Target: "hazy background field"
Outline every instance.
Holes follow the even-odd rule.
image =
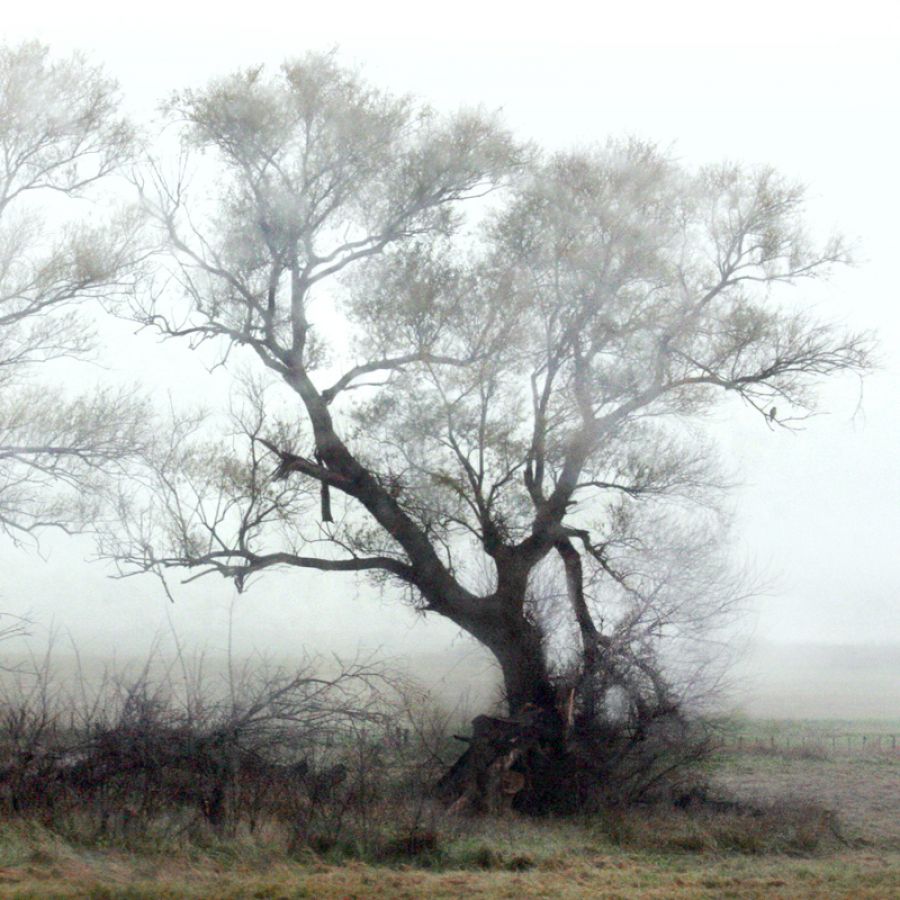
[[[813,644],[759,641],[752,644],[734,671],[735,701],[740,709],[750,715],[781,718],[897,719],[900,715],[900,643],[878,645],[850,644]],[[738,678],[746,678],[745,687],[738,686]]]
[[[748,643],[741,657],[735,662],[722,697],[722,707],[754,717],[797,719],[869,719],[890,720],[900,718],[900,643],[877,645],[774,642],[758,640]],[[471,702],[487,696],[484,683],[491,678],[491,662],[475,645],[461,642],[446,653],[414,654],[409,659],[410,671],[430,686],[444,701],[451,702],[457,693]]]
[[[718,705],[723,712],[768,719],[873,720],[884,722],[900,719],[900,643],[879,645],[841,645],[756,641],[749,644],[730,672]],[[365,647],[359,652],[376,655],[407,673],[430,692],[443,708],[457,709],[461,718],[473,716],[494,703],[499,696],[496,669],[488,655],[472,642],[461,637],[444,650],[436,649],[423,652],[408,648],[402,654],[386,646],[381,652]],[[90,678],[109,668],[137,671],[147,656],[119,652],[106,654],[79,652],[78,663]],[[27,651],[22,641],[8,644],[2,658],[7,666],[29,669],[46,646],[46,640],[36,634]],[[58,636],[53,653],[55,671],[61,674],[75,671],[76,657],[64,635]],[[225,676],[227,655],[214,646],[204,652],[204,672],[214,680]],[[289,668],[300,660],[298,644],[298,656],[282,652],[266,656],[271,661]],[[171,659],[175,652],[170,635],[159,634],[161,660]],[[195,660],[201,651],[188,647],[187,655]],[[329,653],[322,654],[323,665],[328,666]],[[343,656],[351,655],[350,647],[343,647]],[[237,655],[237,663],[251,657]]]
[[[305,653],[318,656],[373,654],[405,669],[446,705],[474,714],[496,697],[495,667],[488,654],[448,622],[418,615],[391,596],[382,596],[365,584],[318,574],[301,577],[277,574],[263,580],[242,596],[223,580],[206,580],[183,588],[173,581],[176,604],[169,603],[156,579],[149,578],[114,580],[102,564],[84,565],[92,550],[88,539],[65,540],[51,535],[43,544],[42,555],[28,549],[0,548],[0,562],[8,574],[0,591],[0,627],[13,621],[5,612],[29,617],[31,637],[0,643],[0,660],[7,665],[27,663],[28,653],[41,655],[53,636],[55,664],[65,669],[74,664],[74,646],[87,672],[97,672],[107,665],[139,665],[156,645],[162,657],[174,656],[177,641],[187,656],[205,655],[209,671],[224,671],[230,645],[235,660],[265,657],[290,667]],[[876,615],[856,614],[857,625],[842,643],[833,624],[829,640],[817,640],[814,621],[784,640],[761,609],[753,607],[735,626],[733,646],[727,650],[733,662],[722,699],[723,710],[774,718],[900,719],[900,641],[893,640],[897,630],[892,616],[881,617],[882,644],[868,636],[879,632]],[[776,597],[788,611],[794,604],[789,584]]]

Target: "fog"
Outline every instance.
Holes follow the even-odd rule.
[[[746,18],[723,19],[712,3],[655,4],[653,13],[580,12],[575,5],[521,11],[517,23],[474,4],[435,7],[342,5],[339,12],[258,4],[251,10],[154,4],[128,22],[114,5],[86,1],[75,9],[50,4],[5,11],[4,40],[41,39],[61,54],[82,48],[119,80],[129,109],[144,117],[171,91],[259,61],[271,66],[307,50],[338,46],[340,61],[359,64],[371,82],[398,92],[414,92],[443,110],[473,104],[499,110],[517,135],[557,149],[627,133],[652,138],[691,165],[723,159],[769,163],[811,186],[810,221],[822,234],[837,228],[853,239],[859,263],[828,282],[803,288],[821,316],[879,333],[878,368],[864,380],[836,379],[821,389],[821,413],[796,434],[773,430],[738,406],[723,408],[709,425],[740,485],[734,491],[736,561],[762,573],[767,585],[735,632],[739,659],[732,703],[753,714],[795,717],[900,717],[900,464],[900,316],[896,272],[896,224],[900,200],[900,130],[895,87],[900,81],[900,33],[878,4],[823,5],[808,17],[774,3],[756,4]],[[62,657],[73,643],[87,659],[140,658],[157,639],[170,647],[173,633],[191,652],[265,654],[288,661],[303,648],[320,653],[379,652],[402,661],[451,702],[458,687],[473,698],[493,670],[483,653],[447,622],[421,616],[353,577],[302,573],[270,575],[239,597],[229,583],[208,578],[176,591],[173,605],[151,577],[112,581],[86,539],[50,535],[37,551],[0,544],[5,577],[0,593],[0,610],[32,619],[36,646],[54,632]],[[228,390],[223,372],[209,374],[203,360],[120,325],[109,325],[106,368],[115,378],[152,380],[154,391],[209,400]]]

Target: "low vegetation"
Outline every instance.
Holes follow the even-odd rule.
[[[290,673],[263,666],[215,682],[198,666],[150,664],[130,678],[108,676],[91,686],[86,678],[58,683],[49,664],[29,676],[6,677],[0,717],[0,896],[232,896],[236,897],[459,896],[887,896],[900,886],[892,868],[900,851],[889,787],[897,775],[897,754],[803,756],[794,749],[736,749],[732,732],[713,756],[692,767],[679,793],[649,803],[611,804],[591,815],[526,819],[510,810],[478,815],[450,810],[434,796],[433,785],[458,750],[459,717],[437,711],[414,687],[368,659],[347,664],[309,665]],[[748,738],[757,723],[742,725]]]
[[[362,852],[345,847],[327,852],[291,849],[279,831],[267,828],[224,838],[208,831],[158,843],[150,839],[83,844],[33,822],[7,823],[0,832],[0,896],[177,897],[458,897],[584,897],[759,897],[782,896],[888,897],[900,886],[889,855],[876,848],[850,848],[834,842],[831,832],[804,816],[801,823],[813,838],[815,849],[804,838],[798,842],[783,822],[774,841],[764,830],[779,820],[768,818],[752,823],[733,817],[698,816],[687,812],[615,815],[610,823],[482,818],[447,827],[416,846],[405,837]],[[392,827],[383,820],[379,833],[385,838]]]

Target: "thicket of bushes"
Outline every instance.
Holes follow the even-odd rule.
[[[495,852],[477,838],[484,828],[466,815],[449,813],[434,795],[434,786],[457,754],[461,716],[439,712],[420,691],[368,659],[319,670],[311,662],[293,673],[259,664],[217,681],[186,667],[152,663],[130,678],[107,676],[92,684],[84,678],[57,679],[49,663],[31,673],[4,677],[0,694],[0,817],[34,823],[80,845],[112,844],[137,848],[195,847],[223,841],[260,842],[289,854],[314,853],[387,862],[409,860],[424,864],[506,865],[516,854]],[[672,849],[732,849],[755,853],[778,846],[808,851],[835,826],[821,810],[747,810],[734,804],[710,802],[697,786],[679,796],[683,810],[672,803],[633,809],[615,803],[582,824],[604,841],[631,846],[659,845],[663,838],[674,842]],[[697,758],[676,740],[655,755],[649,771],[656,782],[667,776],[665,749],[683,787],[685,764]],[[643,756],[623,762],[622,776],[632,777]]]

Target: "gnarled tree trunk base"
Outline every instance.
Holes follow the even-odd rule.
[[[518,714],[504,718],[481,715],[474,720],[469,746],[436,785],[438,794],[452,812],[497,813],[511,809],[533,815],[587,812],[611,805],[662,800],[671,802],[697,783],[697,764],[706,758],[713,745],[704,728],[686,720],[676,708],[656,709],[646,719],[617,724],[594,719],[590,724],[562,716],[558,710],[527,706]]]
[[[565,793],[565,784],[570,767],[565,738],[565,726],[557,711],[538,708],[531,706],[517,715],[505,718],[482,715],[473,720],[473,732],[467,749],[440,780],[437,786],[439,796],[450,805],[452,812],[499,812],[510,809],[537,814],[556,808]]]

